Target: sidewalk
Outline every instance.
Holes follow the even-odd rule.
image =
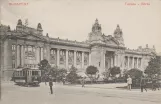
[[[90,88],[95,88],[108,89],[119,89],[115,87],[123,87],[128,85],[125,83],[109,83],[107,84],[85,84],[85,87]],[[82,85],[72,85],[78,87],[82,87]]]

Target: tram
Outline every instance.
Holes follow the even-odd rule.
[[[13,81],[18,85],[25,86],[33,85],[31,86],[39,86],[39,84],[41,81],[41,71],[37,69],[25,68],[18,68],[20,69],[16,69],[13,74],[13,79],[12,77]]]

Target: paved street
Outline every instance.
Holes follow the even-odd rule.
[[[123,84],[115,84],[95,85],[87,85],[84,89],[83,87],[82,89],[80,85],[74,86],[68,86],[66,85],[64,86],[60,84],[54,84],[54,93],[52,96],[49,91],[49,86],[43,83],[42,82],[40,87],[22,87],[18,86],[13,83],[4,82],[2,85],[2,91],[3,89],[2,96],[3,94],[2,99],[0,104],[106,104],[108,103],[115,104],[160,104],[161,102],[161,91],[150,91],[141,93],[140,90],[136,90],[129,91],[121,89],[116,89],[115,86],[123,86]],[[100,86],[105,86],[103,87],[98,87]]]

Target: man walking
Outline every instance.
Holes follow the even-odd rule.
[[[127,80],[128,90],[131,90],[132,80],[132,78],[130,76],[129,74]]]
[[[85,83],[85,78],[83,76],[81,83],[82,83],[82,87],[84,87]]]
[[[52,85],[53,87],[53,81],[51,75],[49,81],[50,90],[51,94],[53,94],[53,90]]]
[[[143,77],[142,75],[140,83],[141,91],[142,93],[144,88],[147,93],[146,85],[146,81]]]

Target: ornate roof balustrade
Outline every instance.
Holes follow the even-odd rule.
[[[132,49],[134,50],[130,49],[126,49],[125,52],[127,53],[140,54],[149,54],[149,55],[153,52],[155,52],[151,50],[153,49],[148,49],[148,50],[145,48],[141,49],[142,50],[138,49],[134,49],[136,50]]]
[[[66,39],[67,40],[63,39],[55,38],[50,38],[50,42],[52,42],[60,44],[72,45],[77,46],[87,47],[87,49],[90,45],[90,44],[86,42],[82,42],[74,41]]]

